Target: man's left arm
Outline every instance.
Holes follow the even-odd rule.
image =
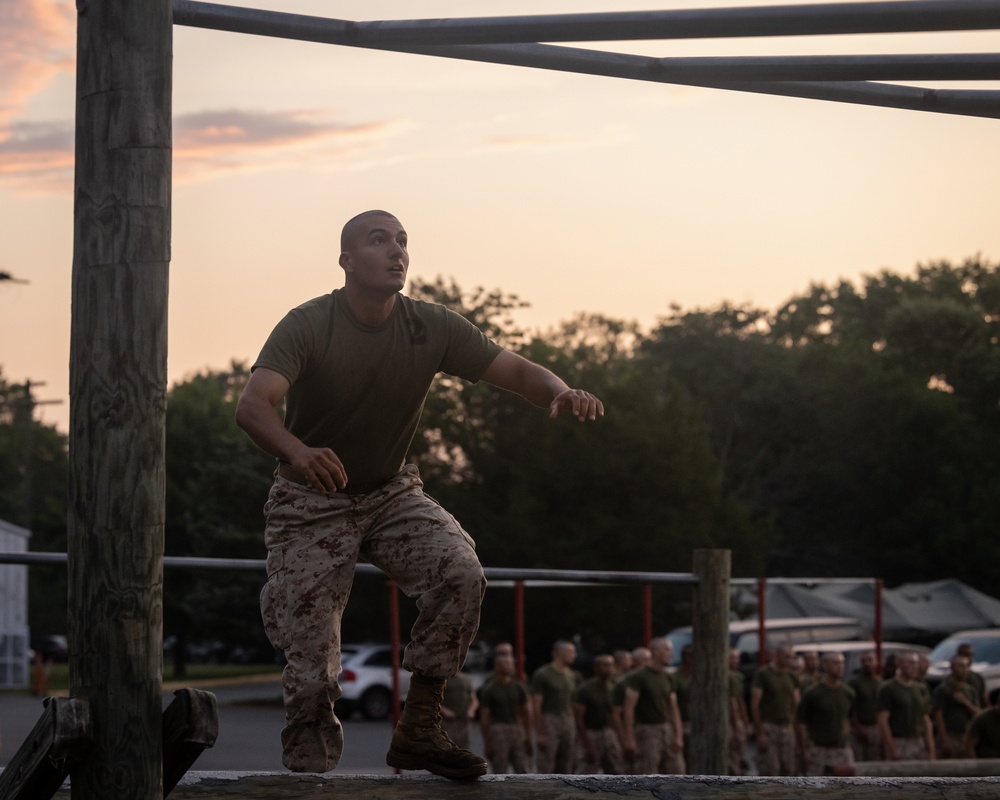
[[[567,411],[581,421],[594,420],[605,413],[601,400],[588,392],[578,389],[572,389],[560,378],[546,368],[507,350],[502,350],[483,374],[481,379],[494,386],[517,393],[538,407],[549,408],[551,418]]]

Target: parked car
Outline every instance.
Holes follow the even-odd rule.
[[[341,646],[342,670],[339,680],[344,695],[337,702],[338,712],[346,716],[358,710],[366,719],[377,720],[385,719],[391,714],[393,698],[392,651],[390,644],[345,644]],[[411,673],[401,668],[399,672],[399,683],[400,701],[405,700],[409,685]],[[400,663],[403,656],[400,649]]]
[[[972,669],[983,677],[991,702],[995,702],[1000,691],[1000,628],[966,630],[953,633],[937,644],[929,654],[931,665],[926,676],[927,682],[934,686],[950,674],[950,661],[961,644],[968,643],[973,647],[973,659]]]
[[[856,640],[853,641],[817,642],[795,646],[794,653],[801,654],[809,651],[821,654],[829,652],[838,652],[844,655],[845,661],[844,678],[849,679],[860,669],[860,658],[863,653],[875,651],[875,642],[871,640]],[[881,648],[883,664],[890,655],[897,655],[904,651],[912,651],[918,653],[930,654],[930,648],[924,646],[898,642],[888,642],[882,641]]]
[[[51,662],[64,663],[68,662],[68,641],[66,636],[60,635],[47,635],[40,638],[35,644],[33,648],[34,654],[44,662]]]
[[[866,632],[862,623],[858,619],[843,617],[803,617],[799,618],[773,618],[765,620],[766,647],[770,650],[779,645],[795,646],[813,642],[852,640],[862,639]],[[748,675],[757,667],[759,658],[759,622],[755,619],[729,622],[730,647],[740,650],[740,668]],[[692,641],[693,633],[690,625],[672,630],[666,637],[672,642],[674,651],[672,666],[679,666],[681,649]]]

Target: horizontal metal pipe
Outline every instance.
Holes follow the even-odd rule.
[[[586,13],[572,14],[442,19],[365,21],[361,22],[336,20],[347,40],[339,43],[363,46],[467,44],[748,37],[1000,29],[1000,4],[995,0],[892,0],[888,2],[834,3],[706,9]],[[206,4],[175,0],[174,15],[178,24],[190,24],[191,6]],[[248,19],[248,9],[229,11],[231,7],[214,5],[212,14]],[[309,25],[305,16],[300,24]]]
[[[697,583],[697,576],[688,573],[642,572],[588,570],[556,570],[485,567],[484,571],[488,580],[519,580],[546,581],[562,583],[685,583],[690,584]],[[163,556],[163,566],[194,569],[220,569],[244,571],[263,571],[267,565],[264,559],[205,558],[197,557]],[[69,559],[66,553],[28,551],[24,552],[0,552],[0,564],[47,565],[65,565]],[[383,574],[380,569],[370,564],[358,563],[355,571],[360,574]]]
[[[511,45],[462,45],[431,47],[380,46],[375,48],[443,57],[638,80],[716,88],[784,96],[829,100],[859,104],[974,116],[1000,118],[1000,91],[978,90],[933,90],[916,87],[860,82],[771,82],[742,80],[736,75],[723,80],[699,80],[664,74],[661,59],[633,55],[541,44],[515,44]],[[259,35],[352,46],[360,46],[348,40],[344,21],[180,0],[174,0],[174,23]]]

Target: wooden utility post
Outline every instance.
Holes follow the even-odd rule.
[[[164,465],[167,295],[170,246],[172,13],[170,0],[78,0],[75,200],[70,373],[69,626],[71,695],[89,702],[94,744],[89,756],[76,764],[71,772],[73,800],[160,800],[162,796],[162,570],[165,487]]]
[[[692,722],[691,763],[688,768],[692,774],[713,775],[727,775],[728,749],[728,621],[729,617],[731,554],[729,550],[694,550],[692,572],[699,578],[694,590],[693,617],[693,654],[696,677],[692,684],[690,713]]]

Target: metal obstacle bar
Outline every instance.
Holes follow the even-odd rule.
[[[362,38],[357,25],[386,25],[390,23],[364,23],[182,0],[173,0],[174,24],[330,44],[360,47],[620,78],[961,115],[1000,118],[1000,90],[941,90],[861,81],[875,76],[885,80],[985,80],[997,77],[997,54],[802,57],[795,56],[724,58],[660,58],[543,44],[432,45],[382,42],[375,34]],[[902,27],[901,19],[912,17],[911,26],[926,24],[920,11],[937,20],[929,30],[1000,28],[1000,0],[950,1],[946,2],[897,2],[848,5],[851,10],[868,7],[898,6],[894,31]],[[754,11],[767,18],[776,9],[738,9],[740,13]],[[780,7],[786,9],[836,8],[832,5]],[[528,20],[532,18],[496,18],[487,21],[500,28],[499,20]],[[642,39],[662,38],[648,28]],[[945,7],[954,9],[953,17],[941,12]],[[833,32],[816,25],[811,32]],[[433,20],[423,23],[431,27],[443,21]],[[811,29],[804,27],[792,30],[797,34]],[[623,14],[609,14],[601,18],[617,18]],[[600,37],[610,38],[607,28]]]

